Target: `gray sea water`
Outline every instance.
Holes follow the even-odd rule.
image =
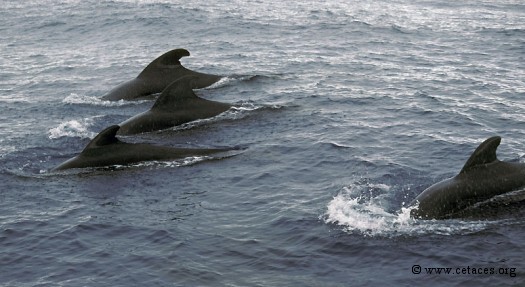
[[[525,3],[515,0],[479,1],[404,0],[386,1],[250,1],[33,1],[1,0],[0,7],[0,286],[525,286],[525,209],[522,192],[511,193],[482,208],[479,215],[468,219],[429,221],[411,219],[404,207],[425,188],[457,173],[477,146],[489,136],[500,135],[499,159],[525,163]],[[246,147],[238,155],[223,159],[190,158],[171,162],[157,162],[55,173],[48,170],[80,152],[99,131],[150,108],[153,101],[109,102],[99,98],[115,86],[134,77],[154,58],[174,48],[185,48],[192,54],[180,62],[189,69],[226,76],[217,85],[196,92],[204,98],[231,103],[236,107],[217,117],[158,132],[121,139],[185,147]]]

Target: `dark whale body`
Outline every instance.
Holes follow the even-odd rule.
[[[231,105],[214,101],[207,100],[197,97],[193,91],[194,81],[198,81],[198,77],[188,76],[180,79],[169,85],[161,94],[151,109],[143,113],[137,115],[119,124],[121,128],[118,133],[125,135],[156,131],[172,127],[196,120],[208,118],[215,116],[226,111],[231,108]]]
[[[101,167],[115,165],[123,165],[147,161],[175,160],[192,156],[204,156],[227,151],[226,149],[195,149],[166,147],[148,144],[138,144],[122,142],[116,138],[116,134],[120,127],[116,124],[100,132],[85,148],[80,154],[64,162],[53,169],[52,171],[57,171],[74,168]]]
[[[160,56],[153,61],[134,79],[121,84],[113,89],[102,98],[110,101],[123,100],[133,100],[142,97],[158,93],[165,89],[169,84],[178,79],[185,76],[195,76],[192,88],[197,89],[207,87],[218,81],[221,77],[216,75],[200,73],[187,69],[181,65],[180,58],[191,55],[186,49],[174,49]]]
[[[468,160],[458,175],[449,179],[442,181],[431,186],[425,190],[413,200],[410,206],[419,206],[411,211],[411,216],[416,218],[429,219],[439,219],[457,217],[456,215],[466,208],[495,196],[519,189],[525,186],[525,164],[504,162],[497,159],[496,152],[501,140],[497,135],[488,139],[481,144],[474,152]]]

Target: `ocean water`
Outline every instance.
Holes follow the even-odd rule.
[[[515,0],[479,1],[402,0],[388,1],[219,1],[32,1],[2,0],[0,13],[0,286],[418,286],[525,286],[525,210],[523,190],[507,194],[480,205],[478,214],[468,219],[417,221],[408,216],[407,204],[428,186],[457,173],[476,147],[489,136],[500,135],[499,159],[525,163],[525,3]],[[150,108],[152,100],[108,102],[99,98],[113,87],[136,76],[152,59],[173,48],[186,48],[192,55],[180,61],[190,70],[223,75],[223,81],[196,92],[203,98],[231,103],[235,107],[217,117],[158,132],[122,138],[126,141],[188,147],[244,147],[238,155],[224,159],[197,158],[53,173],[48,170],[80,152],[99,131]]]

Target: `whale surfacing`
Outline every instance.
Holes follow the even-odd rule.
[[[194,76],[187,76],[175,81],[164,90],[156,101],[151,109],[143,113],[137,115],[119,124],[121,128],[117,134],[126,135],[162,130],[196,120],[208,118],[215,116],[226,111],[232,107],[228,104],[199,98],[193,91],[194,81],[200,80]]]
[[[498,195],[517,190],[525,186],[525,164],[505,162],[498,160],[496,152],[501,140],[500,136],[495,136],[484,141],[474,152],[467,161],[458,175],[435,184],[426,189],[419,195],[415,198],[409,206],[418,206],[410,212],[412,217],[424,219],[435,219],[452,218],[461,211],[468,207],[491,198]]]
[[[193,156],[205,156],[228,151],[228,149],[200,149],[178,148],[167,147],[148,144],[139,144],[123,142],[116,138],[117,131],[121,128],[117,125],[113,125],[100,132],[84,149],[80,154],[64,162],[51,170],[58,171],[68,169],[76,168],[99,167],[117,165],[123,165],[147,161],[175,160]]]
[[[119,100],[133,100],[142,97],[158,93],[165,89],[169,84],[178,79],[185,76],[195,76],[192,89],[198,89],[210,86],[220,80],[220,76],[216,75],[201,73],[187,69],[181,65],[180,58],[190,55],[189,51],[182,49],[175,49],[165,53],[154,60],[135,78],[120,85],[114,88],[104,96],[102,98],[106,100],[116,101]]]

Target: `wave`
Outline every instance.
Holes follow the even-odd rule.
[[[47,170],[40,170],[40,175],[32,175],[35,176],[54,176],[58,174],[62,175],[67,174],[76,174],[91,173],[94,171],[114,171],[131,169],[136,168],[149,168],[153,169],[162,168],[172,168],[190,166],[200,163],[204,162],[209,161],[219,160],[234,156],[239,153],[237,151],[233,151],[231,152],[226,152],[222,155],[214,156],[194,156],[186,157],[181,159],[165,161],[145,161],[131,164],[121,165],[115,165],[100,167],[95,167],[76,169],[70,169],[62,171],[54,172]]]
[[[83,105],[103,106],[106,107],[117,107],[122,106],[142,104],[150,101],[146,99],[142,100],[130,101],[123,100],[115,101],[111,101],[105,100],[101,98],[93,96],[81,95],[75,93],[72,93],[61,101],[66,104]]]
[[[120,170],[121,169],[136,168],[159,167],[168,168],[172,167],[176,167],[189,166],[201,162],[213,159],[215,158],[211,156],[191,156],[186,158],[168,161],[146,161],[133,164],[121,165],[115,165],[108,167],[103,167],[102,169]]]
[[[11,153],[17,150],[17,148],[15,146],[11,145],[4,145],[2,140],[0,140],[0,158],[2,158]]]
[[[55,139],[63,137],[69,137],[92,138],[97,134],[88,130],[89,128],[94,125],[94,120],[103,116],[96,116],[94,117],[85,118],[80,120],[71,120],[64,122],[60,123],[57,127],[49,129],[48,134],[49,139]]]
[[[11,95],[7,95],[9,96],[0,96],[0,102],[10,104],[30,103],[32,102],[27,98],[22,98],[14,97]],[[0,91],[2,91],[1,89]]]
[[[210,89],[214,89],[223,87],[231,85],[233,83],[240,81],[242,81],[242,78],[232,77],[234,76],[225,76],[227,77],[222,77],[220,80],[208,87],[203,88],[203,90]]]
[[[394,213],[388,212],[384,206],[385,195],[392,188],[386,185],[365,183],[343,188],[328,204],[326,212],[319,218],[328,224],[334,224],[342,227],[345,232],[352,234],[360,234],[365,236],[378,237],[418,236],[428,234],[450,235],[461,234],[468,234],[477,232],[486,229],[491,222],[487,221],[442,220],[421,220],[412,218],[410,215],[411,210],[418,207],[401,208],[398,212]],[[380,195],[367,196],[367,193],[371,193],[374,189],[378,189],[382,191]]]
[[[59,175],[64,175],[85,174],[92,173],[95,171],[100,171],[104,172],[109,171],[115,171],[131,169],[136,168],[169,168],[189,166],[202,162],[212,160],[216,158],[209,156],[194,156],[181,159],[174,160],[168,161],[145,161],[131,164],[121,165],[114,165],[99,167],[92,167],[71,169],[60,171],[54,171],[41,169],[37,175],[31,175],[32,177],[39,176],[43,177]]]
[[[222,121],[234,120],[238,120],[247,117],[251,115],[253,111],[269,109],[279,109],[284,107],[278,104],[272,105],[262,105],[256,104],[250,101],[244,101],[237,105],[233,106],[228,110],[216,116],[209,118],[192,121],[181,125],[176,126],[172,128],[160,131],[158,132],[169,131],[179,131],[186,130],[217,122]]]
[[[256,81],[262,79],[270,78],[269,76],[255,75],[228,75],[230,76],[225,76],[223,77],[217,82],[208,87],[203,88],[202,90],[211,89],[215,89],[233,85],[239,82],[251,82]]]

